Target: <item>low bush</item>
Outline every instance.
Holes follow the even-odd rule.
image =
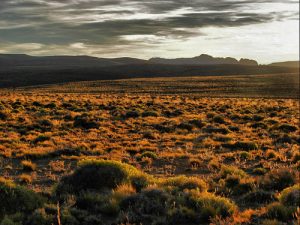
[[[142,177],[148,177],[140,171],[134,167],[126,164],[115,161],[105,160],[87,160],[79,162],[79,167],[72,175],[64,177],[59,184],[56,189],[56,194],[61,195],[71,193],[78,193],[82,191],[102,191],[106,189],[111,190],[124,183],[131,183],[131,178]]]
[[[27,160],[23,160],[22,162],[21,160],[21,165],[23,170],[26,171],[30,172],[36,170],[36,164],[31,162],[32,161]]]
[[[187,206],[195,210],[195,211],[203,222],[208,222],[211,218],[215,218],[216,216],[225,217],[223,218],[230,216],[235,212],[237,208],[235,204],[228,199],[223,197],[215,196],[214,194],[208,193],[200,193],[195,191],[191,191],[189,194],[187,202]]]
[[[295,172],[285,168],[281,169],[273,170],[264,175],[259,181],[259,184],[263,189],[268,190],[280,191],[287,187],[294,185],[296,182],[296,176]]]
[[[300,205],[300,185],[298,184],[291,187],[284,189],[280,194],[279,199],[280,203],[286,206],[291,206],[296,207]]]
[[[32,191],[20,186],[15,185],[14,183],[10,181],[0,177],[0,220],[6,215],[8,215],[18,213],[31,213],[36,209],[42,206],[44,202],[44,201],[39,195]]]
[[[205,181],[197,177],[190,177],[182,176],[179,176],[175,177],[169,178],[163,181],[161,185],[164,187],[171,187],[178,190],[182,191],[186,189],[192,190],[190,189],[195,189],[201,192],[207,191],[208,186]]]

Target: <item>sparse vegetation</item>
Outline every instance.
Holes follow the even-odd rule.
[[[202,98],[188,94],[182,95],[92,94],[58,94],[1,92],[0,109],[0,173],[5,178],[0,178],[0,224],[50,225],[57,224],[58,207],[62,224],[93,224],[97,225],[116,224],[164,224],[168,225],[177,224],[292,224],[297,222],[297,205],[299,205],[299,120],[299,101],[288,99]]]

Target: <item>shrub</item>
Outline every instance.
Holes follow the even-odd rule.
[[[253,190],[254,189],[254,185],[253,180],[249,179],[240,179],[242,178],[238,175],[227,175],[226,179],[225,180],[225,187],[229,189],[233,195],[241,195],[249,192]]]
[[[279,200],[281,203],[282,204],[286,206],[292,206],[296,207],[300,205],[300,185],[298,184],[291,187],[285,189],[280,193]]]
[[[2,111],[0,111],[0,120],[6,120],[8,118],[8,114]]]
[[[150,151],[146,151],[142,153],[139,158],[141,159],[145,157],[147,157],[153,159],[157,159],[157,157],[156,153]]]
[[[287,187],[294,185],[296,181],[296,176],[294,172],[288,169],[282,168],[284,169],[271,170],[273,171],[268,172],[265,176],[260,179],[259,183],[262,188],[266,190],[276,190],[280,191]]]
[[[282,131],[287,133],[291,132],[295,132],[297,129],[297,127],[289,124],[283,124],[279,126],[278,129]]]
[[[263,175],[267,173],[267,170],[264,168],[261,167],[253,169],[253,174],[259,175]]]
[[[231,216],[236,210],[237,209],[236,205],[229,200],[229,199],[222,197],[216,196],[210,193],[201,193],[193,191],[191,191],[188,197],[187,204],[190,208],[194,209],[197,214],[199,214],[199,216],[203,222],[208,222],[211,218],[215,218],[216,216],[225,217]]]
[[[179,190],[182,191],[186,189],[192,190],[190,189],[196,189],[202,192],[206,191],[208,187],[206,183],[201,179],[197,177],[190,177],[182,176],[178,176],[176,177],[168,178],[162,182],[162,186],[167,187],[171,187]]]
[[[64,177],[58,186],[56,191],[58,195],[62,194],[71,193],[78,193],[85,190],[94,191],[101,191],[107,189],[113,189],[122,184],[123,183],[130,183],[132,177],[147,177],[146,175],[132,166],[122,163],[114,161],[107,160],[87,160],[79,163],[79,167],[72,175]]]
[[[153,216],[157,218],[158,216],[162,216],[166,215],[168,202],[170,202],[172,198],[172,196],[166,192],[162,190],[156,189],[148,189],[150,190],[145,190],[138,194],[133,195],[126,198],[120,203],[120,208],[129,214],[139,218],[139,219],[140,220],[135,222],[142,222],[145,218],[143,217],[151,218],[148,216]],[[149,222],[151,221],[146,221]]]
[[[20,186],[15,185],[15,184],[10,181],[0,178],[0,219],[4,217],[6,215],[14,214],[18,212],[24,213],[28,213],[32,212],[43,205],[43,199],[37,194],[32,191]]]
[[[293,219],[293,216],[296,211],[296,210],[294,207],[290,208],[291,207],[286,207],[278,202],[275,202],[267,206],[267,216],[268,218],[277,219],[281,221],[287,222],[288,221]]]
[[[170,210],[169,210],[165,224],[171,225],[176,224],[193,224],[197,223],[198,220],[196,212],[194,210],[187,207],[183,206],[180,205],[178,208],[174,208]]]
[[[55,103],[53,102],[49,103],[44,106],[46,108],[53,109],[57,107]]]
[[[36,164],[32,163],[33,162],[26,160],[22,160],[24,161],[21,161],[22,168],[24,171],[28,171],[30,172],[36,170]]]
[[[252,150],[256,150],[258,149],[258,145],[256,143],[249,141],[239,141],[235,143],[234,146],[235,149],[239,149],[247,151]]]
[[[205,126],[205,122],[204,124],[201,120],[195,119],[188,121],[189,124],[193,124],[191,125],[198,127],[196,128],[201,128]]]
[[[142,117],[157,117],[158,115],[158,113],[154,111],[145,111],[142,113]]]
[[[45,135],[40,135],[34,139],[33,143],[36,144],[40,142],[44,142],[45,141],[50,140],[50,137]]]
[[[18,178],[20,183],[23,183],[28,184],[32,183],[32,176],[25,174],[21,174]]]
[[[180,123],[180,124],[176,126],[180,129],[181,129],[185,130],[190,131],[193,129],[193,125],[192,125],[188,123]]]
[[[76,116],[74,119],[73,126],[76,128],[91,129],[100,127],[99,126],[99,124],[97,122],[93,121],[88,118],[84,116]]]
[[[273,150],[267,150],[265,154],[267,159],[277,159],[278,155],[277,152],[276,152]]]
[[[130,111],[126,112],[127,113],[123,116],[126,118],[138,118],[140,115],[141,114],[137,111]]]
[[[221,166],[220,177],[224,179],[225,178],[229,175],[235,175],[239,177],[239,178],[243,178],[247,176],[247,175],[244,171],[233,166],[223,165]]]
[[[275,197],[273,192],[270,192],[262,190],[257,190],[250,192],[241,197],[240,202],[246,203],[251,205],[251,204],[255,203],[256,204],[264,204],[269,203],[275,201]]]
[[[224,117],[220,116],[215,116],[213,119],[213,120],[215,123],[224,124],[225,122]]]

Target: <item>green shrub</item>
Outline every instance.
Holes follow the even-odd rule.
[[[8,118],[8,114],[6,112],[2,111],[0,111],[0,120],[6,120]]]
[[[43,200],[39,195],[32,191],[23,187],[15,185],[15,184],[10,181],[0,178],[0,219],[4,217],[6,215],[14,214],[18,212],[27,213],[33,212],[36,209],[42,206],[44,201]]]
[[[58,195],[70,193],[78,193],[82,191],[88,190],[93,191],[101,191],[107,189],[113,189],[122,184],[123,183],[130,183],[132,177],[148,177],[133,166],[115,161],[105,160],[87,160],[79,162],[79,167],[72,175],[64,177],[61,181],[57,187],[56,191]]]
[[[273,219],[278,219],[278,220],[286,222],[293,219],[293,216],[296,211],[296,208],[294,207],[286,207],[278,202],[275,202],[267,206],[267,217]]]
[[[157,117],[158,115],[158,113],[154,111],[145,111],[142,113],[142,117]]]
[[[280,191],[287,187],[294,185],[296,181],[296,176],[295,172],[285,168],[281,169],[273,170],[264,175],[265,176],[260,179],[259,183],[262,188],[266,190],[276,190]]]
[[[282,131],[287,133],[291,132],[295,132],[297,129],[297,127],[289,124],[283,124],[279,126],[278,129]]]
[[[161,185],[165,187],[172,187],[181,191],[185,190],[186,189],[196,189],[200,191],[201,192],[203,192],[207,190],[208,186],[203,180],[197,177],[190,177],[182,176],[178,176],[176,177],[168,178],[163,181]]]
[[[291,187],[285,189],[280,193],[279,200],[281,203],[282,204],[286,206],[292,206],[296,207],[300,205],[300,185],[298,184]]]
[[[225,122],[224,117],[220,116],[215,116],[213,119],[213,120],[215,123],[224,124]]]
[[[246,177],[248,175],[242,170],[237,168],[237,167],[227,165],[223,165],[221,166],[220,177],[224,179],[225,178],[229,175],[235,175],[239,177],[240,178]]]
[[[28,171],[30,172],[36,170],[36,164],[31,162],[32,161],[24,160],[22,161],[21,162],[22,168],[24,171]]]
[[[258,149],[258,145],[256,143],[249,141],[239,141],[235,143],[234,146],[235,149],[239,149],[247,151],[252,150],[256,150]]]
[[[208,193],[200,193],[195,191],[191,191],[189,194],[187,202],[188,207],[192,208],[199,216],[203,222],[208,222],[211,218],[215,218],[216,216],[223,217],[228,217],[230,216],[236,211],[237,207],[235,204],[228,199],[223,197],[215,196],[214,194]]]
[[[99,126],[99,124],[97,122],[93,121],[85,116],[76,116],[74,119],[73,126],[76,128],[91,129],[100,127]]]
[[[40,143],[38,142],[43,142],[51,139],[51,137],[44,135],[40,135],[34,139],[33,142],[35,144]]]
[[[157,157],[156,153],[150,151],[146,151],[142,153],[139,157],[141,159],[145,157],[153,159],[157,159]]]
[[[275,201],[275,199],[274,192],[270,192],[262,190],[256,190],[251,192],[250,192],[246,194],[241,197],[240,202],[246,203],[247,205],[250,204],[264,204],[269,203]]]
[[[126,112],[127,113],[123,116],[126,118],[138,118],[140,116],[140,112],[136,111],[130,111]]]
[[[151,224],[149,219],[155,219],[160,216],[164,216],[167,214],[168,206],[173,198],[170,194],[162,190],[156,189],[151,189],[149,190],[145,190],[138,194],[133,195],[128,197],[121,201],[120,206],[121,210],[122,210],[138,220],[139,221],[134,221],[138,224],[146,220],[147,224]]]

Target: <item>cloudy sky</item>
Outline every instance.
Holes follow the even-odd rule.
[[[196,56],[204,53],[216,56],[230,56],[238,58],[244,57],[256,59],[261,63],[288,60],[295,60],[299,58],[299,0],[154,0],[0,0],[0,53],[25,53],[33,55],[56,55],[60,54],[75,55],[92,55],[102,57],[112,57],[127,56],[143,58],[150,58],[156,56],[171,58]]]

